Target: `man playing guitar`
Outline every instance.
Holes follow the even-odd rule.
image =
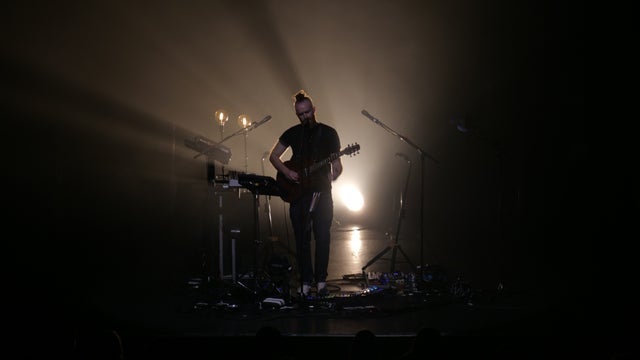
[[[326,284],[330,247],[330,229],[333,219],[333,201],[331,191],[332,183],[341,175],[343,168],[340,156],[331,156],[340,152],[340,140],[336,130],[331,126],[317,122],[315,115],[316,109],[311,98],[301,89],[294,97],[294,109],[300,122],[284,131],[270,152],[269,160],[278,172],[279,185],[284,192],[283,199],[289,203],[289,214],[295,234],[297,258],[300,274],[301,285],[298,289],[302,296],[308,296],[312,285],[316,283],[317,295],[321,296],[328,295]],[[284,163],[280,157],[290,146],[292,150],[292,158]],[[311,256],[311,234],[315,238],[315,272]],[[331,159],[322,163],[311,171],[303,170],[322,159]]]

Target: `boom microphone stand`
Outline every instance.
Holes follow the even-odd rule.
[[[423,261],[424,254],[424,159],[427,157],[438,165],[439,161],[434,158],[425,151],[404,136],[397,133],[382,122],[368,113],[364,108],[361,113],[375,123],[379,125],[387,131],[401,140],[405,142],[417,150],[420,158],[421,168],[421,185],[420,208],[420,221],[421,227],[420,231],[421,235],[420,260],[420,282],[423,278],[424,259]]]
[[[309,304],[306,304],[306,296],[304,292],[303,263],[303,257],[304,255],[302,249],[306,234],[308,221],[310,221],[309,215],[305,210],[304,201],[299,199],[300,203],[298,204],[299,220],[297,224],[293,225],[297,227],[297,232],[298,236],[293,235],[296,239],[296,248],[299,282],[298,287],[300,295],[299,298],[302,308],[305,308]],[[302,125],[300,144],[300,169],[304,169],[304,160],[308,155],[308,151],[309,151],[307,142],[308,130],[307,128],[309,119],[305,119]],[[306,186],[306,171],[299,171],[299,186]],[[304,189],[301,190],[304,197]]]
[[[310,126],[309,119],[305,119],[302,123],[300,138],[299,176],[300,198],[296,200],[298,209],[298,221],[294,226],[297,231],[294,230],[296,241],[296,247],[299,281],[298,287],[300,294],[299,298],[301,308],[306,308],[308,300],[304,294],[304,273],[303,268],[307,262],[313,264],[310,255],[307,259],[311,252],[302,251],[306,246],[311,247],[311,241],[307,241],[307,237],[312,237],[312,215],[319,193],[308,194],[308,189],[306,189],[309,185],[308,181],[309,174],[304,169],[306,162],[314,157],[315,153],[309,140],[312,136],[315,140],[317,135],[313,135],[314,128]],[[317,124],[314,126],[321,126]],[[314,272],[312,267],[312,273]]]
[[[390,267],[390,271],[392,274],[395,270],[395,264],[397,252],[399,250],[405,258],[406,262],[410,264],[413,269],[414,265],[410,260],[407,255],[403,250],[398,242],[400,231],[400,227],[402,219],[404,216],[404,208],[406,200],[407,192],[411,170],[411,162],[407,156],[401,153],[395,155],[401,157],[409,164],[404,189],[400,201],[400,208],[398,216],[396,231],[393,244],[389,245],[370,260],[362,269],[364,279],[366,279],[365,270],[388,252],[393,249]]]

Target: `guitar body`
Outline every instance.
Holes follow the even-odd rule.
[[[300,174],[306,174],[303,178],[303,183],[296,183],[289,180],[285,175],[278,171],[276,177],[276,182],[277,182],[282,200],[286,202],[291,202],[299,199],[302,195],[304,187],[309,187],[313,182],[313,176],[310,176],[314,171],[336,159],[344,155],[352,155],[356,153],[360,150],[360,146],[356,143],[347,147],[339,152],[332,154],[327,158],[308,167],[303,167],[291,160],[284,162],[284,165]]]
[[[284,202],[291,202],[297,200],[302,194],[303,184],[294,182],[289,180],[285,175],[280,172],[277,172],[276,178],[280,191],[280,196]],[[297,164],[291,160],[287,160],[289,161],[284,162],[285,166],[297,172],[300,172],[300,166],[297,166]]]

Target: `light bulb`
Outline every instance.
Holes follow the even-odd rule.
[[[238,123],[241,128],[245,128],[245,129],[251,125],[251,119],[248,115],[244,114],[238,116]]]
[[[216,123],[217,122],[220,126],[224,126],[225,124],[228,120],[229,116],[227,111],[222,109],[220,109],[215,112]]]

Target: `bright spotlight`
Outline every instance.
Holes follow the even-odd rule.
[[[363,196],[359,190],[355,186],[351,185],[346,185],[341,188],[340,194],[342,198],[343,202],[350,211],[356,212],[361,210],[364,204]]]

